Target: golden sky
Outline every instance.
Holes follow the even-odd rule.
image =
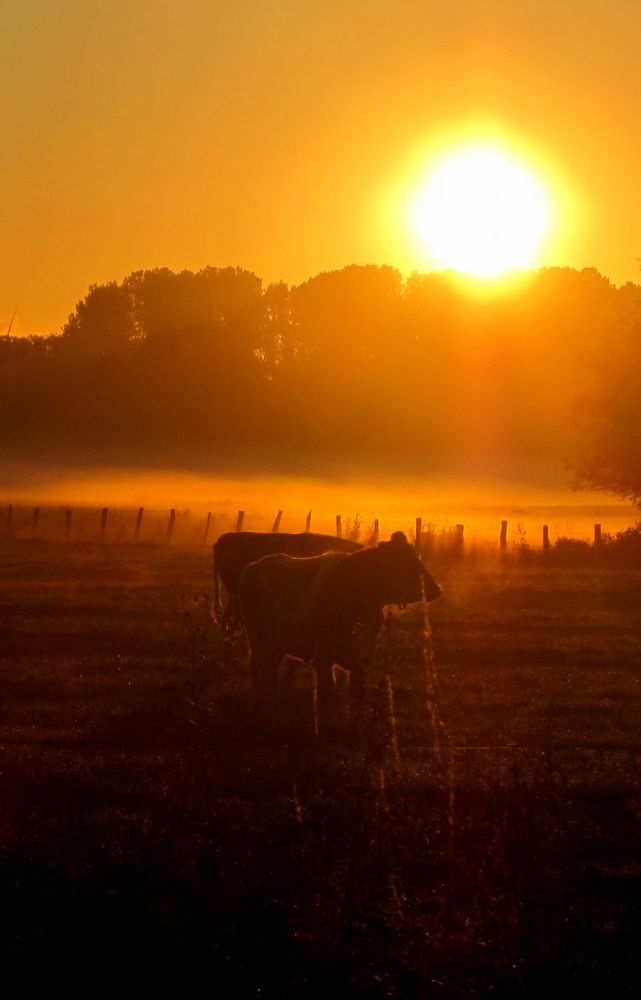
[[[640,280],[641,231],[638,165],[641,160],[641,1],[633,0],[322,0],[0,0],[2,67],[0,133],[3,137],[0,269],[0,321],[5,329],[17,305],[15,332],[56,332],[92,282],[119,280],[134,269],[162,266],[197,270],[207,265],[247,267],[267,281],[299,282],[316,273],[354,263],[389,263],[406,272],[430,267],[408,226],[406,201],[434,151],[468,136],[499,136],[544,177],[558,203],[557,230],[540,263],[595,267],[617,283]]]

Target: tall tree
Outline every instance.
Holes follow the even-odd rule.
[[[104,285],[91,285],[87,296],[77,304],[75,311],[69,318],[63,330],[59,345],[67,355],[82,361],[116,353],[124,349],[135,336],[135,332],[132,297],[128,289],[114,281]]]
[[[598,351],[591,356],[594,386],[583,402],[585,436],[578,454],[571,462],[581,482],[593,488],[610,491],[641,506],[641,298],[638,293],[632,300],[630,312],[608,335],[602,338]],[[626,304],[630,303],[630,295],[625,295]]]

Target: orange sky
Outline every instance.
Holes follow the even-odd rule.
[[[641,252],[638,164],[641,160],[641,117],[639,113],[641,12],[640,0],[481,0],[127,0],[24,0],[2,4],[0,126],[3,139],[0,269],[0,323],[4,329],[18,306],[14,332],[56,332],[92,282],[120,279],[134,269],[167,266],[175,269],[234,264],[252,269],[265,280],[300,281],[317,272],[354,263],[390,263],[406,271],[427,266],[409,232],[402,205],[403,194],[416,179],[431,148],[468,132],[499,134],[525,152],[557,187],[560,228],[542,263],[594,266],[617,283],[640,279],[636,258]]]

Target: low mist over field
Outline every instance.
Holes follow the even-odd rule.
[[[538,545],[543,524],[549,524],[552,539],[562,536],[591,538],[594,522],[602,523],[604,531],[614,533],[638,522],[639,509],[625,502],[561,486],[546,489],[517,482],[492,482],[474,481],[367,478],[338,479],[330,483],[319,479],[286,477],[224,478],[173,471],[140,469],[91,471],[75,470],[37,470],[14,477],[12,487],[0,496],[0,502],[23,506],[100,508],[106,506],[133,512],[140,506],[159,515],[173,507],[183,523],[195,525],[212,513],[211,536],[234,528],[239,510],[245,511],[244,527],[249,530],[270,530],[277,512],[282,509],[281,531],[304,531],[307,514],[312,511],[312,530],[335,532],[337,514],[342,515],[343,531],[366,537],[377,517],[382,536],[400,528],[411,533],[417,516],[437,531],[450,531],[458,523],[464,523],[467,539],[492,540],[498,537],[501,520],[507,519],[514,536]]]

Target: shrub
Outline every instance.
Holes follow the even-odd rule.
[[[576,539],[563,536],[557,539],[552,550],[552,554],[555,560],[562,563],[574,565],[579,563],[586,562],[591,558],[593,551],[592,547],[588,541],[581,539]]]

